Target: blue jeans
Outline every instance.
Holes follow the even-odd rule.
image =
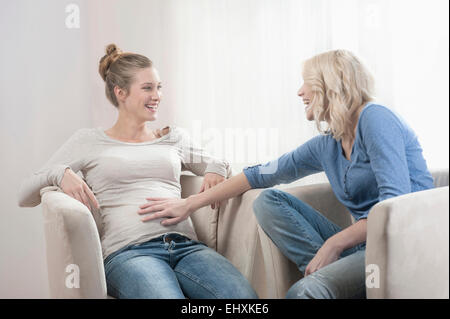
[[[202,243],[178,234],[169,233],[144,243],[125,247],[109,255],[104,261],[108,295],[118,298],[148,298],[155,299],[164,298],[168,299],[183,298],[258,298],[256,294],[244,276],[225,258]]]
[[[267,235],[287,258],[296,264],[300,271],[304,273],[307,266],[327,239],[342,230],[341,228],[330,221],[310,206],[292,195],[277,189],[267,189],[261,193],[255,201],[253,206],[255,214],[259,224]],[[301,279],[289,289],[286,298],[312,299],[337,298],[365,298],[365,242],[343,252],[338,260]]]

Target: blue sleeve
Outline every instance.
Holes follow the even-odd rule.
[[[261,164],[254,166],[245,168],[243,171],[249,183],[252,188],[267,188],[278,184],[289,183],[306,176],[322,171],[322,166],[318,156],[320,149],[323,144],[324,136],[317,136],[294,150],[283,155],[279,158],[262,165]]]
[[[379,193],[379,201],[411,192],[410,178],[406,155],[405,142],[406,131],[403,122],[391,111],[384,107],[375,105],[366,109],[360,119],[359,128],[363,143],[370,161],[370,164],[376,180]],[[362,218],[367,217],[367,213]]]

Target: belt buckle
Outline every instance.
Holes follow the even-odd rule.
[[[171,236],[165,236],[164,241],[165,243],[169,243],[173,240]]]

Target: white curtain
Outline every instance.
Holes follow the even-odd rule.
[[[317,134],[314,125],[305,120],[303,107],[296,93],[301,84],[301,62],[310,57],[323,51],[340,48],[351,50],[363,59],[375,75],[378,101],[402,115],[418,134],[430,167],[444,166],[448,161],[448,34],[448,2],[441,0],[426,1],[349,0],[173,0],[169,1],[94,1],[89,15],[96,24],[99,20],[110,25],[113,31],[93,34],[96,55],[91,58],[96,62],[108,40],[115,42],[125,50],[135,50],[148,55],[155,63],[162,77],[164,97],[161,107],[161,120],[151,124],[156,127],[168,124],[183,126],[210,151],[229,160],[238,171],[245,165],[266,161],[292,149]],[[106,104],[99,77],[95,74],[97,103]],[[104,112],[110,112],[110,106],[103,106]],[[101,119],[110,118],[100,114]]]

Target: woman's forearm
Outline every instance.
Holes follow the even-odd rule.
[[[251,188],[251,187],[244,173],[240,173],[209,189],[201,193],[189,196],[187,200],[191,212],[196,210],[202,207],[234,197],[240,195]]]
[[[359,221],[341,231],[328,239],[327,241],[331,243],[337,247],[342,251],[352,247],[365,241],[367,236],[367,219],[360,219]]]

